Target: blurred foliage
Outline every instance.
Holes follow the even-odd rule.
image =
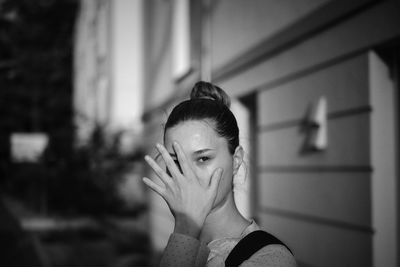
[[[132,154],[124,154],[120,153],[120,132],[112,135],[106,133],[104,127],[97,125],[92,133],[90,140],[85,145],[75,148],[69,157],[57,158],[57,155],[51,154],[51,149],[45,154],[43,159],[46,169],[52,170],[53,176],[48,178],[49,186],[48,200],[50,209],[70,213],[76,213],[94,215],[121,214],[129,214],[140,212],[144,207],[138,205],[135,210],[126,210],[124,204],[118,194],[117,187],[126,174],[133,171],[133,164],[142,159],[142,154],[138,151]]]
[[[43,131],[48,132],[56,138],[62,140],[71,139],[72,133],[72,65],[73,35],[75,19],[78,9],[78,1],[68,0],[40,0],[36,1],[26,0],[0,0],[0,119],[1,138],[11,132],[21,131],[19,132]],[[60,150],[64,151],[68,147],[62,146]],[[67,144],[72,142],[60,142],[60,144]]]
[[[37,213],[66,216],[93,216],[98,217],[111,215],[126,216],[135,216],[145,210],[143,203],[128,206],[118,193],[118,187],[127,174],[140,171],[134,168],[136,163],[141,161],[143,155],[139,150],[132,153],[120,153],[120,146],[121,134],[117,133],[113,135],[107,134],[102,126],[97,125],[92,133],[91,137],[86,144],[73,149],[64,155],[56,154],[51,142],[38,163],[11,163],[8,172],[10,179],[5,183],[6,193],[20,199],[29,210]]]
[[[77,0],[40,0],[36,1],[26,0],[0,0],[0,152],[1,180],[29,203],[42,202],[41,196],[36,196],[36,192],[42,192],[44,180],[49,171],[43,165],[21,164],[15,164],[11,163],[9,136],[15,132],[44,132],[48,134],[52,143],[51,150],[58,158],[70,157],[72,150],[73,135],[72,110],[72,60],[73,34],[75,19],[79,6]]]
[[[87,145],[77,148],[73,146],[74,133],[72,100],[73,90],[73,59],[74,24],[79,8],[79,0],[0,0],[0,176],[3,192],[9,193],[23,201],[29,208],[42,213],[85,214],[99,215],[111,212],[119,212],[122,207],[115,193],[114,188],[119,179],[131,166],[132,155],[121,155],[117,148],[119,138],[118,134],[111,137],[111,142],[105,140],[105,134],[102,126],[98,125]],[[15,132],[43,132],[48,134],[50,143],[42,161],[38,163],[11,163],[9,136]]]

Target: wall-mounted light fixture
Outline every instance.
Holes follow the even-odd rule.
[[[309,132],[310,136],[309,137],[306,145],[308,149],[313,150],[321,151],[327,149],[328,143],[327,115],[327,102],[326,98],[322,95],[316,102],[312,104],[311,110],[308,120],[307,118],[307,123],[311,128]]]

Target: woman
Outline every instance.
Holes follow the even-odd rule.
[[[150,157],[146,155],[145,160],[160,179],[159,183],[144,177],[144,183],[162,197],[168,205],[175,219],[175,226],[161,260],[160,266],[252,266],[296,266],[295,260],[288,248],[277,240],[266,245],[260,245],[237,263],[227,262],[234,257],[233,249],[243,252],[238,244],[241,239],[241,247],[252,247],[257,238],[244,242],[244,237],[261,229],[253,220],[249,221],[241,215],[235,204],[233,194],[233,179],[242,163],[244,151],[239,144],[239,131],[236,120],[229,108],[230,104],[229,96],[220,88],[207,82],[198,82],[192,90],[190,100],[183,101],[174,108],[169,116],[164,129],[164,145],[159,144],[155,145],[166,165],[165,170],[161,167]]]

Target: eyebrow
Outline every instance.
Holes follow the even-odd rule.
[[[208,149],[203,149],[195,151],[193,154],[197,155],[202,154],[206,152],[207,152],[214,150],[212,149],[206,148]]]

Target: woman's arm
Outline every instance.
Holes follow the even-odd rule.
[[[193,237],[177,233],[173,233],[170,237],[167,245],[163,253],[160,263],[159,267],[180,267],[197,266],[195,267],[205,266],[208,258],[209,250],[207,246],[203,243]]]

